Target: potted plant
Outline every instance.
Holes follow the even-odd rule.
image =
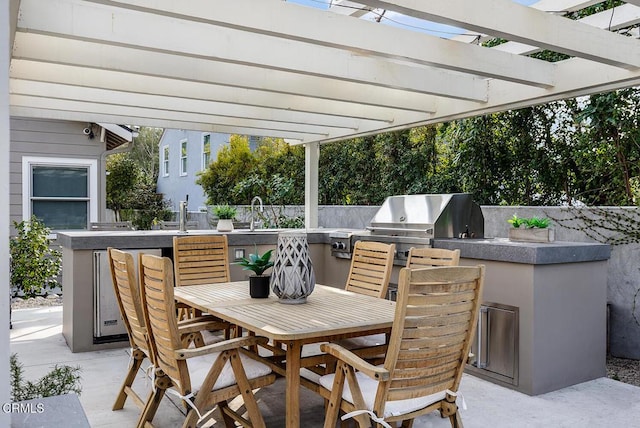
[[[273,250],[269,250],[262,255],[258,255],[257,247],[255,253],[250,254],[248,258],[242,258],[237,264],[243,266],[243,270],[249,270],[254,272],[256,274],[249,277],[250,289],[250,296],[253,298],[266,298],[269,296],[270,288],[270,275],[265,275],[264,272],[275,264],[270,260]]]
[[[233,231],[234,227],[233,224],[233,220],[237,212],[236,208],[228,205],[219,205],[213,208],[214,215],[218,217],[219,220],[216,229],[220,232],[228,232]]]
[[[550,228],[552,222],[547,218],[536,217],[526,218],[520,218],[515,214],[508,221],[512,226],[509,231],[509,238],[511,241],[534,242],[550,242],[554,241],[554,232],[552,228]]]

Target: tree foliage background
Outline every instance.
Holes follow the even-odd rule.
[[[156,128],[140,128],[138,136],[134,140],[131,150],[115,154],[108,157],[106,166],[108,173],[106,183],[106,198],[107,208],[114,210],[117,221],[130,220],[139,229],[150,229],[154,219],[161,220],[171,220],[172,214],[168,209],[168,202],[163,200],[162,196],[156,192],[156,188],[159,166],[159,148],[158,144],[162,134],[162,129]]]
[[[490,205],[636,205],[640,194],[640,88],[622,90],[434,125],[321,145],[319,167],[319,204],[379,205],[387,196],[398,194],[470,192],[478,203]],[[199,179],[211,203],[248,204],[253,195],[265,195],[269,204],[302,204],[304,200],[304,149],[300,146],[290,146],[280,140],[264,139],[253,153],[246,138],[236,136]]]

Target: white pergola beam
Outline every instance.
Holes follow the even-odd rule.
[[[547,12],[558,13],[574,12],[601,2],[603,0],[541,0],[529,6],[530,7]]]
[[[164,110],[172,110],[189,113],[201,113],[209,115],[222,117],[255,119],[273,122],[306,125],[314,127],[339,128],[356,131],[363,123],[381,127],[382,123],[374,121],[366,121],[349,118],[266,108],[262,107],[227,104],[218,102],[189,99],[181,97],[174,97],[118,91],[15,79],[10,79],[11,94],[35,96],[65,100],[83,100],[87,102]]]
[[[412,63],[433,66],[455,71],[470,72],[476,75],[501,79],[543,87],[553,86],[553,64],[525,57],[499,54],[493,51],[488,52],[482,47],[454,42],[429,35],[341,16],[316,9],[289,4],[280,0],[264,0],[257,2],[250,0],[221,1],[213,3],[207,0],[192,0],[188,2],[177,2],[173,0],[131,0],[108,2],[127,8],[137,8],[158,13],[165,13],[177,18],[204,21],[212,25],[235,28],[268,36],[273,36],[354,52],[360,55],[399,59]],[[91,0],[98,3],[102,0]],[[244,13],[250,9],[252,13]]]
[[[392,125],[388,127],[370,132],[362,132],[350,136],[350,138],[403,129],[410,127],[432,124],[508,110],[521,108],[543,103],[635,86],[640,86],[640,71],[633,71],[601,64],[578,58],[574,58],[558,63],[558,76],[562,76],[553,90],[541,90],[537,88],[521,86],[510,82],[496,81],[492,83],[491,94],[491,101],[482,106],[464,101],[445,99],[440,100],[438,113],[432,116],[429,120],[400,127]],[[341,139],[323,140],[323,142],[337,141]]]
[[[265,91],[174,79],[163,77],[142,75],[110,70],[90,69],[61,64],[45,63],[26,60],[14,59],[11,65],[10,78],[41,82],[46,82],[143,94],[152,94],[198,100],[228,103],[234,105],[245,105],[308,113],[324,114],[349,118],[389,122],[393,122],[397,110],[387,107],[378,107],[349,102],[314,98],[290,94],[283,96],[277,96],[273,93]],[[414,112],[417,120],[426,114]]]
[[[290,124],[245,118],[241,119],[224,117],[199,113],[194,113],[120,105],[102,104],[88,101],[54,99],[15,94],[11,94],[10,101],[12,106],[65,111],[72,111],[111,115],[119,115],[133,120],[146,117],[150,119],[167,120],[174,120],[189,123],[207,123],[230,128],[234,127],[259,130],[264,130],[267,136],[289,138],[304,140],[315,140],[325,138],[330,135],[325,128],[311,125],[297,124]]]
[[[593,26],[597,28],[613,31],[640,23],[640,7],[629,4],[618,6],[618,7],[594,14],[578,20],[579,22]],[[523,55],[527,55],[541,50],[540,47],[528,45],[522,43],[510,41],[494,47],[492,49]]]
[[[55,110],[47,108],[26,107],[18,106],[11,106],[10,112],[11,116],[28,118],[32,118],[86,122],[101,123],[129,123],[132,117],[115,114],[107,114],[83,111]],[[167,128],[168,129],[185,129],[206,132],[213,132],[257,136],[272,137],[272,133],[260,129],[237,127],[230,127],[222,125],[206,124],[195,122],[190,122],[175,120],[144,117],[137,117],[135,123],[139,126]],[[298,142],[293,135],[290,137],[292,142],[297,143]]]
[[[410,0],[362,0],[362,4],[388,9],[406,15],[456,26],[531,45],[570,55],[629,69],[640,68],[640,43],[636,40],[588,26],[584,24],[518,4],[509,0],[476,0],[472,1],[462,0],[432,1]]]
[[[79,39],[97,39],[106,44],[179,54],[183,56],[251,66],[274,70],[281,70],[304,75],[330,77],[335,80],[361,83],[388,88],[400,88],[406,91],[481,101],[486,101],[486,80],[474,76],[451,73],[431,67],[411,66],[370,56],[362,56],[336,49],[219,26],[213,26],[203,22],[182,20],[166,16],[154,15],[134,10],[107,8],[100,5],[84,2],[77,3],[72,0],[50,0],[44,3],[36,0],[22,0],[22,17],[18,23],[21,30],[64,35]]]
[[[357,103],[368,105],[428,112],[435,111],[435,100],[432,96],[399,90],[318,77],[215,61],[119,46],[105,45],[95,42],[66,39],[39,34],[19,32],[16,36],[16,44],[13,55],[14,59],[23,59],[64,65],[71,64],[88,69],[96,68],[106,70],[120,71],[147,76],[167,77],[187,81],[225,85],[238,88],[254,89],[270,92]]]

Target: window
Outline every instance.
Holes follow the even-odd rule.
[[[187,175],[187,140],[182,140],[180,144],[180,175]]]
[[[209,165],[211,161],[211,134],[203,134],[202,147],[202,170],[205,170]]]
[[[27,220],[33,215],[37,216],[48,227],[53,230],[70,229],[86,229],[90,221],[97,221],[97,160],[23,157],[23,219]]]
[[[169,146],[163,146],[162,155],[163,168],[162,172],[163,176],[169,176]]]

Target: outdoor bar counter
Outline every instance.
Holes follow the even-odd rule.
[[[501,378],[485,370],[468,370],[487,379],[530,395],[538,395],[590,380],[606,376],[607,316],[607,261],[610,256],[610,246],[602,244],[567,242],[536,243],[512,242],[505,238],[494,239],[440,240],[435,243],[435,247],[461,250],[460,265],[473,265],[481,263],[486,266],[483,302],[497,303],[500,309],[505,305],[518,308],[518,322],[516,350],[516,382],[495,380]],[[507,331],[497,331],[498,339],[484,345],[497,347],[505,344]]]
[[[461,250],[461,265],[486,264],[486,274],[483,301],[516,307],[519,313],[516,349],[516,382],[505,382],[488,377],[492,381],[531,395],[540,394],[606,375],[607,297],[607,261],[610,256],[610,246],[601,244],[566,242],[539,243],[512,242],[504,238],[488,239],[442,239],[434,241],[434,247]],[[57,242],[63,248],[63,334],[72,352],[78,352],[126,346],[126,342],[94,343],[94,268],[94,253],[110,247],[133,250],[160,249],[163,256],[172,257],[172,239],[179,231],[158,230],[154,231],[67,231],[58,233]],[[351,260],[331,257],[329,234],[335,229],[308,229],[308,239],[317,282],[343,288]],[[276,246],[279,230],[238,230],[228,233],[229,259],[233,262],[239,253],[247,255],[257,249],[261,253]],[[232,281],[246,279],[247,272],[232,263],[230,271]],[[217,234],[216,230],[192,230],[188,234]],[[399,268],[395,266],[391,282],[396,282]]]

